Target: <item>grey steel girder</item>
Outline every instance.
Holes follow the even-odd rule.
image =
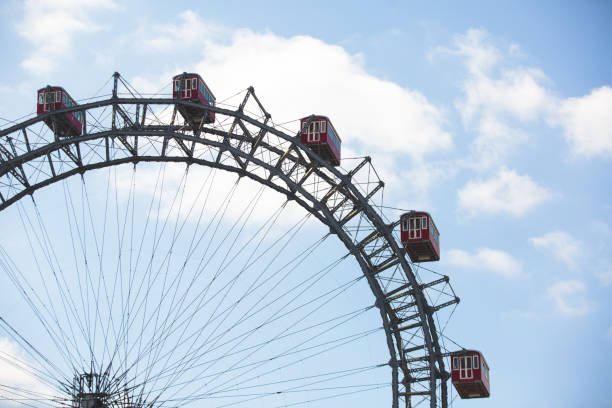
[[[329,226],[356,259],[376,299],[375,305],[379,308],[390,354],[389,365],[392,371],[393,408],[398,408],[401,398],[409,408],[413,397],[429,398],[431,407],[447,407],[446,371],[433,316],[437,309],[429,305],[423,293],[423,284],[418,282],[405,256],[405,252],[392,233],[397,223],[387,224],[369,200],[385,185],[380,181],[369,191],[361,191],[352,178],[371,160],[367,157],[349,172],[331,166],[301,142],[299,135],[291,136],[268,124],[270,116],[255,98],[265,115],[264,122],[249,116],[240,108],[235,111],[219,107],[204,107],[200,104],[167,98],[111,98],[72,107],[37,116],[0,131],[0,211],[40,188],[76,174],[95,169],[127,163],[150,162],[179,162],[206,166],[237,173],[284,194]],[[85,118],[93,117],[92,110],[105,107],[113,108],[113,126],[97,131],[85,123],[83,134],[79,137],[55,138],[43,144],[33,145],[25,130],[52,115],[79,110]],[[146,111],[153,106],[167,106],[176,110],[181,106],[212,111],[233,121],[229,131],[212,126],[201,126],[195,131],[188,127],[171,124],[145,124]],[[383,273],[399,267],[403,273],[404,298],[400,297],[392,290],[385,293],[380,279]],[[353,236],[348,227],[352,219],[358,216],[373,231],[366,236]],[[403,335],[411,331],[422,332],[423,345],[405,348]],[[200,157],[194,147],[205,147],[217,157]],[[24,147],[19,151],[7,148],[9,141],[19,141]],[[313,178],[326,186],[311,190],[307,181]],[[114,116],[117,111],[127,126],[117,128]],[[266,140],[269,135],[279,138],[284,145],[272,145]],[[131,119],[125,107],[137,106],[135,117]],[[417,391],[412,391],[410,387],[415,382],[427,382]],[[408,352],[425,351],[425,356],[407,357]],[[404,317],[404,309],[416,308],[416,313]],[[179,148],[168,151],[168,145],[174,139]],[[428,377],[413,377],[413,373],[428,371]],[[148,148],[137,145],[139,140],[149,142]],[[416,323],[400,326],[408,317]],[[254,126],[259,131],[249,132],[245,125]],[[438,379],[441,390],[441,401],[437,396]],[[244,99],[256,95],[251,88]],[[89,154],[82,154],[82,147],[87,145]],[[42,161],[49,164],[47,170],[42,169]],[[261,153],[269,154],[270,159],[265,161]],[[73,160],[60,160],[62,154]],[[242,129],[242,134],[234,133],[235,128]],[[414,365],[426,361],[427,367]],[[24,168],[32,169],[30,178]],[[221,160],[224,153],[229,153],[225,160]],[[404,301],[401,307],[396,301]],[[400,370],[404,378],[399,380]]]

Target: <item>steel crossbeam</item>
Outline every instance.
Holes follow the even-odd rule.
[[[418,283],[401,247],[392,235],[393,224],[385,223],[371,200],[385,185],[380,180],[364,193],[352,181],[363,167],[371,163],[369,156],[348,172],[332,167],[300,141],[302,129],[293,137],[268,124],[269,115],[250,87],[242,104],[234,111],[216,106],[205,107],[218,115],[234,119],[229,129],[200,125],[197,129],[178,126],[172,122],[164,125],[146,124],[147,111],[156,106],[162,107],[204,109],[197,103],[165,98],[118,98],[115,88],[112,98],[45,113],[0,131],[0,179],[15,178],[23,187],[17,190],[13,187],[0,191],[0,211],[27,195],[47,185],[85,171],[126,163],[149,162],[172,162],[203,165],[240,174],[277,191],[294,200],[332,230],[356,258],[376,299],[380,312],[391,357],[389,365],[392,371],[393,408],[399,408],[400,398],[406,398],[406,406],[410,406],[410,397],[428,396],[431,408],[438,406],[437,388],[441,373],[445,372],[433,315],[438,309],[459,302],[458,298],[437,306],[428,305],[422,292],[424,288],[448,281],[448,277],[426,284]],[[111,127],[103,129],[84,128],[82,136],[56,139],[32,146],[27,129],[52,115],[76,111],[92,118],[94,110],[106,107],[113,108]],[[403,272],[403,284],[386,294],[377,275],[397,267]],[[26,163],[37,163],[43,160],[51,174],[45,177],[39,172],[33,184],[28,183],[28,175],[39,170],[35,165],[29,174],[22,166]],[[402,333],[420,329],[424,344],[414,347],[403,347]],[[265,115],[263,122],[244,113],[244,107],[251,95]],[[351,233],[349,227],[359,213],[361,222],[366,222],[372,230],[365,235]],[[94,145],[102,151],[84,157],[80,154],[82,145]],[[65,153],[73,162],[72,166],[58,166],[58,152]],[[410,391],[410,383],[425,382],[426,391]],[[23,153],[18,153],[10,136],[19,135]],[[446,384],[443,380],[440,384],[442,406],[446,407]],[[278,137],[285,145],[271,145],[267,140],[268,135]],[[400,317],[398,312],[409,307],[416,309],[412,315]],[[196,150],[197,145],[216,156],[207,158]],[[426,354],[415,359],[406,355],[415,351],[422,351]],[[416,361],[427,361],[427,368],[410,366]],[[412,377],[417,372],[430,371],[428,376]],[[123,120],[124,127],[117,127],[116,114]],[[250,171],[251,166],[264,170],[264,174]],[[390,302],[402,300],[403,304],[394,308]],[[226,151],[233,160],[221,160]],[[399,382],[400,369],[406,380]],[[125,151],[113,142],[116,138]],[[258,129],[252,133],[246,125]],[[135,112],[134,119],[129,116],[129,111]],[[243,134],[234,133],[238,126]],[[131,111],[123,106],[135,106]],[[255,156],[256,151],[267,153]],[[315,181],[322,185],[315,189]]]

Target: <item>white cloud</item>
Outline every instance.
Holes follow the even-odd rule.
[[[546,189],[538,185],[528,175],[519,175],[514,171],[501,168],[495,177],[487,180],[469,181],[458,193],[459,206],[462,211],[466,211],[469,215],[507,213],[516,216],[521,216],[540,204],[551,198],[552,194]]]
[[[28,358],[18,345],[7,338],[0,338],[0,384],[9,387],[28,391],[18,393],[13,396],[17,398],[29,397],[38,399],[42,396],[49,399],[53,392],[50,387],[44,384],[36,377],[32,374],[32,370],[24,365],[29,363]],[[8,406],[15,407],[22,405],[9,400],[4,401]],[[11,394],[10,388],[3,388],[3,394],[10,398]]]
[[[190,48],[195,49],[201,52],[203,43],[207,43],[223,34],[226,34],[226,30],[221,27],[202,21],[196,13],[190,10],[186,10],[179,15],[181,22],[177,24],[156,25],[146,28],[146,34],[141,41],[141,46],[143,50],[158,52],[175,52],[179,48]]]
[[[507,114],[522,121],[534,120],[541,114],[553,107],[554,100],[546,89],[539,83],[547,77],[538,69],[520,67],[502,72],[499,79],[494,79],[484,75],[473,76],[464,83],[465,99],[457,104],[464,118],[469,121],[477,114]]]
[[[473,165],[483,168],[491,166],[496,160],[481,160],[484,154],[495,153],[495,159],[503,159],[505,155],[514,145],[528,141],[528,137],[515,138],[516,134],[527,134],[525,125],[531,122],[542,121],[552,126],[560,126],[573,153],[586,157],[602,156],[612,158],[612,117],[610,109],[612,105],[612,87],[605,86],[592,90],[590,94],[581,97],[561,99],[545,86],[548,80],[545,74],[538,68],[520,66],[516,61],[522,57],[518,44],[510,44],[505,53],[491,43],[491,39],[485,30],[471,29],[464,34],[456,37],[452,49],[438,49],[437,51],[462,57],[467,70],[467,76],[463,82],[464,96],[456,105],[469,129],[475,129],[477,136],[473,144],[474,156]]]
[[[587,294],[587,290],[586,286],[583,282],[575,280],[571,280],[567,281],[560,281],[551,286],[548,290],[548,294],[555,304],[559,312],[563,315],[569,317],[574,317],[586,315],[587,313],[591,312],[592,307],[586,296]]]
[[[603,286],[608,286],[612,285],[612,264],[608,262],[603,262],[601,266],[597,267],[596,266],[595,275],[600,282]]]
[[[506,278],[514,278],[519,277],[522,273],[522,268],[519,262],[514,259],[511,255],[503,251],[487,248],[479,248],[475,253],[470,253],[462,250],[454,249],[449,250],[445,257],[450,264],[462,268],[489,271]]]
[[[402,208],[415,209],[423,209],[427,208],[434,209],[437,203],[428,195],[431,186],[435,186],[438,188],[445,182],[451,181],[457,172],[457,166],[450,162],[438,161],[430,161],[406,163],[399,163],[397,171],[393,174],[379,171],[379,161],[376,161],[375,165],[384,182],[389,187],[389,191],[398,192],[407,191],[401,195],[401,201],[396,204]],[[381,164],[384,170],[387,162],[383,160]],[[392,180],[396,182],[392,184],[387,184],[387,180]]]
[[[117,7],[112,0],[58,0],[54,1],[34,0],[25,0],[24,5],[24,16],[17,24],[17,30],[20,35],[32,44],[33,48],[28,57],[22,61],[22,66],[29,71],[36,74],[45,74],[56,68],[60,59],[70,54],[73,43],[73,37],[79,33],[90,33],[98,31],[103,27],[93,22],[90,16],[90,12],[101,9],[111,9]]]
[[[465,162],[465,166],[480,169],[487,169],[504,161],[509,151],[514,147],[522,143],[528,139],[527,135],[522,131],[509,125],[494,115],[486,115],[481,118],[477,126],[477,135],[473,142],[472,147],[473,154],[471,158]]]
[[[359,151],[377,151],[393,153],[407,153],[418,159],[425,154],[450,148],[452,144],[451,135],[442,129],[443,119],[442,113],[419,92],[403,88],[392,82],[380,79],[365,72],[361,55],[351,55],[340,46],[332,45],[308,36],[285,38],[269,33],[262,34],[240,29],[233,36],[229,45],[216,42],[207,44],[204,59],[196,65],[196,70],[203,75],[217,95],[230,95],[239,89],[255,84],[257,94],[278,123],[316,113],[328,115],[332,120],[344,143]],[[309,63],[314,59],[323,63]]]
[[[515,57],[523,55],[519,45],[515,43],[512,43],[508,48],[508,54]]]
[[[498,63],[502,56],[497,48],[491,45],[487,44],[488,34],[485,30],[472,28],[467,30],[465,34],[456,36],[454,41],[455,49],[438,49],[441,51],[466,57],[466,64],[469,72],[473,75],[481,75],[489,71]]]
[[[309,36],[282,37],[269,32],[259,33],[244,29],[231,30],[210,25],[193,12],[184,12],[174,24],[154,26],[150,41],[143,41],[143,48],[149,52],[176,52],[177,42],[184,32],[192,31],[200,34],[187,37],[196,56],[201,55],[200,61],[189,66],[180,66],[164,80],[169,85],[169,77],[178,72],[195,71],[201,74],[220,101],[253,84],[258,96],[275,123],[284,123],[315,113],[329,116],[343,141],[343,151],[351,151],[358,156],[370,155],[381,173],[398,175],[398,169],[406,167],[406,154],[411,156],[410,165],[417,171],[422,171],[424,156],[450,149],[453,145],[451,134],[444,129],[445,119],[443,112],[431,103],[419,92],[379,78],[366,72],[362,55],[349,53],[341,46],[329,44]],[[147,89],[159,90],[151,83],[158,83],[158,78],[147,80],[141,78],[136,82],[149,83]],[[288,123],[290,133],[298,131],[298,122]],[[418,187],[423,192],[432,182],[422,182]],[[194,48],[197,40],[201,48]]]
[[[462,84],[464,95],[456,104],[469,131],[476,134],[472,147],[472,157],[463,163],[469,167],[487,169],[496,164],[503,163],[508,153],[516,146],[529,140],[529,133],[524,128],[526,122],[531,122],[554,109],[556,101],[549,90],[542,85],[548,80],[540,69],[507,64],[521,55],[517,44],[510,44],[505,53],[493,45],[486,30],[470,29],[465,34],[456,36],[452,49],[438,49],[438,52],[458,56],[462,58],[467,70],[467,75]]]
[[[601,156],[612,158],[612,87],[604,86],[594,90],[588,95],[578,98],[569,98],[561,101],[556,122],[562,126],[566,138],[575,154],[587,157]]]
[[[532,237],[529,241],[536,247],[545,249],[549,251],[557,258],[564,262],[569,268],[576,268],[576,261],[580,256],[583,250],[583,246],[581,242],[565,232],[558,231],[554,231],[539,237]]]

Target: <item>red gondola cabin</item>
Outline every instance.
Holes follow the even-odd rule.
[[[37,114],[40,115],[63,109],[72,107],[77,105],[67,92],[62,87],[54,86],[48,86],[38,90],[37,110]],[[45,124],[59,137],[63,137],[80,136],[82,132],[82,113],[78,111],[73,111],[49,116],[44,119]]]
[[[469,398],[482,398],[490,396],[489,368],[484,358],[480,352],[475,350],[462,350],[451,354],[451,374],[452,382],[459,395],[462,399]]]
[[[435,224],[431,216],[426,212],[420,212],[413,211],[401,215],[401,240],[412,262],[417,262],[438,261],[440,258],[439,233]]]
[[[210,106],[214,107],[216,99],[215,97],[199,74],[195,73],[184,73],[173,77],[173,98],[198,103],[206,106]],[[189,107],[179,106],[179,111],[185,120],[189,123],[197,127],[202,123],[214,123],[215,119],[215,112]]]
[[[318,154],[332,166],[339,166],[341,157],[341,140],[328,117],[322,116],[313,116],[307,129],[304,128],[311,117],[302,118],[300,124],[300,128],[303,129],[301,138],[301,142],[309,147]]]

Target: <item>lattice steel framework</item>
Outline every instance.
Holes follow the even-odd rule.
[[[119,77],[116,73],[112,98],[88,103],[38,116],[0,131],[0,211],[44,186],[86,171],[125,163],[152,162],[178,162],[218,168],[247,177],[283,194],[296,202],[323,223],[341,240],[358,262],[373,294],[385,330],[392,374],[393,407],[412,407],[429,401],[431,407],[448,405],[447,384],[448,375],[444,362],[445,353],[442,349],[434,314],[441,309],[458,303],[459,298],[442,289],[450,288],[447,275],[426,283],[418,280],[393,232],[399,221],[385,222],[379,207],[384,184],[376,175],[369,158],[365,158],[350,170],[331,167],[314,152],[300,142],[301,131],[295,136],[271,124],[271,116],[261,104],[252,87],[247,90],[238,109],[208,108],[217,114],[216,123],[209,126],[185,121],[178,114],[183,108],[204,109],[200,104],[165,98],[119,97],[117,90]],[[61,138],[45,130],[44,119],[72,110],[82,112],[83,134],[77,137]],[[425,294],[427,290],[437,290],[436,303],[431,305]],[[246,109],[247,105],[254,106],[255,114]]]

